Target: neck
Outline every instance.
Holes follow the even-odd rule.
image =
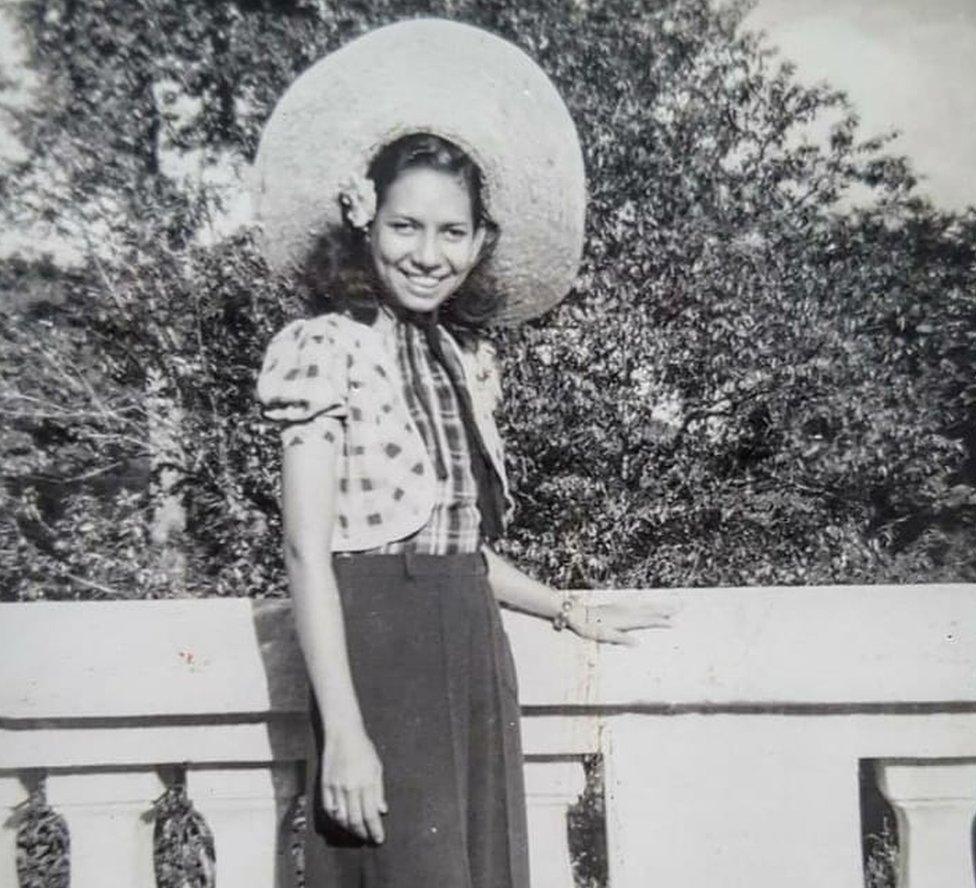
[[[385,316],[395,322],[406,323],[422,328],[438,325],[439,321],[439,314],[437,310],[429,312],[420,312],[412,311],[392,302],[384,300],[380,302],[379,316]]]

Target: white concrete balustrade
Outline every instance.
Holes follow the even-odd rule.
[[[565,814],[583,788],[582,756],[599,753],[604,762],[610,888],[862,888],[859,763],[873,761],[879,787],[898,815],[902,888],[973,888],[971,832],[976,806],[976,586],[929,586],[695,590],[591,593],[591,598],[638,595],[674,610],[673,628],[646,632],[638,649],[598,647],[519,614],[505,614],[520,677],[534,888],[572,888]],[[71,888],[152,887],[152,807],[174,765],[185,769],[188,795],[214,834],[217,883],[225,888],[271,888],[288,884],[287,823],[302,780],[307,692],[287,602],[214,599],[173,601],[0,604],[0,887],[16,886],[14,808],[27,798],[26,780],[45,774],[48,804],[65,818],[71,835]]]

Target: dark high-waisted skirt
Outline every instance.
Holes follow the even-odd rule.
[[[320,716],[313,701],[308,797],[312,801],[304,849],[306,885],[315,888],[528,888],[528,858],[516,678],[511,653],[489,585],[482,555],[399,555],[340,556],[333,559],[342,601],[352,673],[365,724],[383,765],[385,794],[390,812],[384,818],[386,841],[380,846],[364,843],[331,821],[323,810],[319,778],[323,734]]]

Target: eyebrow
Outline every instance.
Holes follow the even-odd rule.
[[[472,227],[472,222],[465,220],[449,220],[439,223],[438,227],[445,228],[467,228]],[[391,221],[408,221],[415,224],[420,224],[422,221],[405,212],[393,212],[391,215]]]

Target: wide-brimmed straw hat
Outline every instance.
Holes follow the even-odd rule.
[[[297,270],[304,262],[312,245],[329,227],[344,225],[339,196],[345,182],[365,176],[370,162],[381,147],[409,133],[428,132],[450,140],[467,152],[483,171],[487,213],[500,229],[496,247],[471,275],[474,286],[500,294],[503,302],[492,323],[512,324],[540,314],[561,300],[572,285],[582,252],[586,193],[583,162],[576,128],[557,90],[537,64],[513,44],[475,27],[439,19],[414,19],[383,27],[352,41],[310,67],[286,91],[266,124],[255,161],[254,204],[268,261],[276,270]]]

